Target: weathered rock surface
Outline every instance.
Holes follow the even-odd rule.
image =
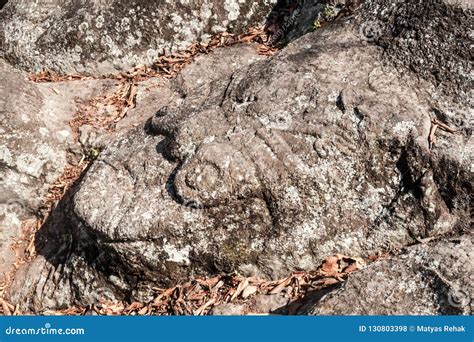
[[[10,0],[0,13],[0,55],[18,67],[31,71],[51,70],[63,73],[84,73],[105,74],[114,73],[118,70],[127,70],[138,64],[147,64],[155,61],[159,54],[184,48],[197,41],[206,42],[213,34],[229,31],[237,33],[243,32],[246,27],[263,23],[266,17],[276,0],[252,1],[227,0],[185,1],[152,1],[136,0],[131,2],[120,0],[84,1],[44,0],[36,1]]]
[[[245,309],[244,305],[225,303],[227,304],[222,304],[214,307],[212,310],[211,315],[222,316],[240,316],[245,314]]]
[[[72,303],[89,304],[105,293],[108,297],[146,299],[152,286],[175,284],[193,277],[237,270],[243,274],[281,278],[294,270],[307,270],[317,267],[326,256],[338,253],[361,256],[403,248],[424,238],[464,232],[470,229],[470,196],[472,192],[472,106],[463,101],[466,79],[459,70],[440,88],[433,82],[431,65],[421,64],[412,70],[405,68],[404,55],[384,55],[390,48],[368,43],[360,34],[358,22],[367,16],[368,6],[355,17],[340,21],[302,37],[271,58],[250,63],[240,59],[241,69],[206,70],[211,74],[201,85],[178,78],[171,86],[181,98],[161,107],[145,127],[138,127],[108,146],[88,172],[78,187],[62,202],[38,236],[38,248],[41,254],[33,264],[22,270],[24,282],[13,285],[12,294],[13,301],[34,310],[67,306]],[[438,142],[431,150],[428,144],[432,116],[457,130],[455,134],[437,131]],[[455,31],[465,11],[444,11],[443,24]],[[450,36],[439,34],[439,54],[449,55]],[[415,54],[430,53],[432,42],[419,39]],[[411,28],[414,35],[425,32],[426,21],[415,22]],[[401,2],[397,2],[398,16],[415,15]],[[455,54],[458,65],[468,65],[466,54]],[[441,13],[435,12],[432,21],[440,20]]]
[[[216,80],[222,75],[229,73],[240,65],[244,65],[252,63],[263,58],[256,53],[256,46],[252,44],[247,45],[238,45],[216,50],[210,54],[197,56],[190,65],[183,70],[172,83],[164,78],[151,78],[137,84],[136,106],[128,112],[126,116],[115,125],[113,132],[108,132],[104,130],[88,130],[81,141],[86,148],[95,148],[102,149],[106,147],[113,141],[127,133],[132,127],[144,127],[144,123],[149,119],[151,113],[155,113],[157,108],[169,106],[175,106],[182,102],[185,96],[184,92],[190,89],[201,89],[198,91],[209,91],[210,82]]]
[[[261,294],[253,297],[253,298],[241,301],[244,303],[228,303],[216,305],[209,314],[218,316],[239,315],[249,315],[262,314],[266,315],[275,313],[279,314],[286,313],[285,309],[289,303],[289,299],[283,294]]]
[[[78,151],[79,147],[75,144],[69,124],[80,103],[88,98],[99,94],[106,82],[102,81],[86,81],[79,86],[73,83],[47,84],[35,84],[27,80],[27,75],[15,69],[0,59],[0,71],[3,75],[0,84],[0,182],[0,255],[2,267],[0,272],[2,278],[11,265],[13,254],[10,245],[13,237],[18,237],[22,220],[33,217],[39,210],[46,192],[62,173],[68,161],[66,155],[68,150]]]
[[[32,291],[37,293],[27,301],[37,310],[67,305],[79,298],[84,302],[95,302],[104,296],[111,299],[116,298],[114,292],[109,289],[111,281],[120,279],[113,277],[109,278],[102,276],[100,272],[89,271],[89,264],[97,265],[100,269],[103,258],[109,258],[108,252],[102,253],[94,243],[89,244],[96,239],[84,230],[74,228],[83,224],[74,216],[68,216],[74,210],[69,203],[72,193],[56,209],[38,235],[37,248],[42,250],[41,255],[25,269],[21,269],[16,276],[17,281],[10,292],[15,299],[30,295]],[[139,148],[132,155],[140,153],[142,160],[151,160],[147,166],[140,163],[139,168],[146,167],[148,175],[165,172],[159,168],[167,162],[158,160],[156,146],[163,138],[146,135],[144,131],[144,123],[156,110],[157,106],[175,106],[182,102],[186,91],[205,94],[212,91],[209,84],[224,75],[230,76],[235,69],[243,65],[250,64],[263,58],[257,55],[255,48],[250,45],[241,45],[223,49],[219,49],[208,55],[199,56],[171,85],[164,80],[152,79],[139,84],[136,107],[128,113],[127,117],[118,124],[114,134],[90,134],[84,142],[85,149],[93,147],[103,148],[112,138],[130,140],[129,130],[134,127],[133,140]],[[117,283],[117,289],[122,289],[122,295],[131,289],[125,284]],[[73,244],[82,251],[79,256],[71,250]],[[130,218],[134,220],[141,220],[140,215],[149,216],[146,212]],[[127,159],[129,150],[124,150],[123,158]],[[59,291],[55,285],[58,281],[62,284]],[[31,284],[31,287],[24,287],[25,282]],[[75,283],[79,278],[84,278],[80,283]],[[64,263],[68,263],[66,267],[58,266]],[[74,241],[83,241],[77,246]],[[150,186],[152,192],[157,190]],[[131,272],[131,278],[136,276]],[[150,198],[155,197],[151,193]]]
[[[372,264],[365,269],[352,274],[340,289],[334,291],[324,297],[318,302],[310,304],[311,308],[302,309],[299,314],[326,315],[454,315],[460,314],[472,315],[474,306],[473,296],[474,292],[474,274],[473,263],[474,257],[473,234],[460,237],[416,246],[409,248],[407,252],[393,259],[382,260]]]
[[[399,67],[405,67],[419,75],[431,81],[438,88],[433,97],[441,92],[450,93],[457,100],[470,105],[471,111],[474,104],[474,79],[473,75],[474,33],[474,2],[464,0],[460,1],[456,0],[424,2],[402,1],[396,7],[391,0],[366,0],[362,6],[361,13],[358,17],[359,30],[362,35],[372,32],[369,36],[376,44],[384,49],[384,58]]]
[[[69,123],[81,102],[89,97],[98,95],[105,83],[104,81],[86,81],[79,87],[72,83],[50,84],[35,84],[27,80],[27,75],[15,69],[0,59],[0,70],[2,77],[0,84],[0,202],[0,271],[2,280],[10,266],[14,254],[10,247],[12,237],[18,238],[22,220],[33,217],[39,210],[46,192],[62,173],[68,161],[66,156],[68,150],[79,151],[74,141]]]
[[[354,16],[354,26],[361,38],[384,48],[383,58],[399,66],[403,66],[431,80],[437,87],[437,92],[451,91],[459,101],[464,101],[473,105],[474,89],[472,70],[474,19],[474,2],[467,0],[454,0],[425,2],[399,1],[395,4],[390,0],[331,0],[327,1],[313,0],[304,0],[297,2],[281,0],[275,8],[276,24],[273,39],[274,43],[283,44],[290,42],[313,30],[319,30],[318,25],[330,22],[339,16]],[[286,8],[283,12],[277,9]],[[358,15],[353,14],[358,9]],[[448,25],[445,20],[451,21]]]

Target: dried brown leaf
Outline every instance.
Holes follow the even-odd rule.
[[[197,315],[202,315],[207,308],[215,303],[215,299],[213,298],[212,298],[200,307],[194,312],[194,315],[199,316]]]
[[[339,274],[339,262],[342,258],[342,256],[340,255],[336,255],[327,258],[324,260],[321,266],[321,271],[326,275],[331,276]]]
[[[11,316],[12,314],[12,310],[14,310],[14,307],[5,300],[1,298],[0,299],[0,303],[2,307],[3,311],[3,314],[7,316]]]
[[[144,315],[148,313],[149,309],[148,307],[143,307],[138,313],[138,315]]]
[[[258,287],[253,285],[249,285],[243,290],[242,294],[242,298],[245,299],[256,293],[258,289]]]
[[[233,294],[230,300],[231,301],[235,300],[249,284],[249,280],[248,278],[244,278],[239,284],[237,288]]]
[[[293,278],[293,276],[290,276],[281,280],[280,280],[279,284],[268,293],[271,294],[277,294],[283,291],[284,288],[288,286],[291,282]]]

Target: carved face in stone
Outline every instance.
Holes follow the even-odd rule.
[[[461,123],[472,119],[472,85],[468,74],[470,59],[465,39],[471,26],[472,12],[432,4],[366,0],[362,10],[298,39],[268,59],[260,60],[240,46],[218,50],[195,63],[203,66],[172,82],[174,86],[153,95],[171,94],[166,108],[147,98],[145,115],[157,114],[143,127],[132,129],[107,146],[77,185],[58,205],[38,234],[38,256],[11,290],[15,301],[41,309],[94,304],[101,298],[147,302],[156,298],[153,287],[173,286],[200,277],[237,271],[241,274],[281,278],[296,270],[315,270],[325,258],[336,253],[364,257],[412,245],[423,238],[469,231],[472,184],[472,130]],[[450,253],[463,244],[453,240],[431,259],[422,248],[400,260],[395,273],[371,267],[356,286],[346,283],[360,295],[360,287],[373,272],[383,280],[405,274],[410,290],[426,285],[426,263],[447,256],[463,261],[455,269],[466,275],[467,252]],[[438,143],[431,151],[427,146],[433,112],[457,131],[455,135],[437,132]],[[379,42],[361,34],[360,27],[373,22],[385,23]],[[304,14],[296,31],[306,31]],[[62,56],[38,55],[53,62]],[[386,298],[385,289],[370,304]],[[413,272],[405,269],[417,270],[419,285],[413,281]],[[396,18],[410,19],[410,26],[404,25]],[[137,93],[138,105],[148,97]],[[425,291],[429,298],[447,298]],[[372,292],[379,290],[377,281],[372,281]],[[99,30],[101,38],[107,25],[105,21]],[[408,302],[418,292],[409,291]],[[344,298],[342,309],[351,301]]]
[[[232,82],[224,101],[217,106],[204,98],[204,102],[197,108],[194,102],[190,107],[186,102],[177,108],[161,108],[150,123],[154,132],[165,136],[165,148],[168,158],[180,162],[173,180],[173,187],[176,199],[185,205],[194,205],[200,209],[219,208],[225,211],[234,203],[256,199],[264,200],[274,223],[295,220],[298,215],[292,214],[290,219],[283,214],[285,209],[297,211],[299,203],[306,197],[317,191],[317,185],[310,176],[312,167],[318,160],[317,148],[321,145],[317,143],[322,133],[321,125],[304,117],[314,114],[317,91],[308,74],[306,78],[295,77],[293,81],[288,79],[290,87],[247,93],[238,89],[244,84]],[[213,89],[225,86],[225,82],[217,83]],[[293,94],[293,98],[289,98],[289,92]],[[259,101],[260,96],[267,100]],[[274,104],[269,107],[268,100]]]
[[[343,22],[301,38],[272,57],[226,73],[221,68],[212,81],[185,86],[176,80],[180,100],[160,109],[148,123],[149,133],[140,126],[108,146],[88,171],[75,193],[64,204],[67,221],[62,214],[50,217],[50,242],[58,236],[58,227],[68,225],[66,231],[74,235],[73,244],[50,250],[50,264],[60,265],[49,278],[70,281],[70,297],[75,298],[79,287],[111,287],[114,293],[141,295],[155,285],[175,285],[195,277],[235,271],[245,274],[279,278],[297,270],[313,270],[325,258],[336,253],[358,256],[366,256],[412,244],[418,239],[454,231],[466,224],[469,210],[469,192],[472,176],[467,176],[473,152],[467,148],[468,130],[447,137],[439,134],[439,147],[431,152],[428,148],[432,107],[458,113],[467,122],[466,108],[439,94],[432,96],[433,86],[411,74],[402,75],[395,67],[381,63],[381,49],[362,40],[358,31]],[[23,298],[55,298],[56,283],[50,281],[44,286],[30,286],[45,289],[35,296],[22,290]]]
[[[371,226],[396,193],[399,183],[396,155],[384,155],[375,140],[370,141],[370,119],[361,100],[365,89],[355,90],[358,85],[355,80],[377,69],[375,65],[360,62],[350,76],[353,83],[346,79],[348,75],[333,75],[330,68],[338,68],[334,62],[322,60],[320,65],[328,70],[322,74],[312,65],[298,66],[298,61],[317,53],[308,49],[289,57],[290,62],[282,63],[264,61],[236,73],[229,79],[216,81],[208,90],[189,92],[179,106],[161,108],[151,120],[152,132],[163,136],[163,156],[178,164],[169,179],[170,195],[187,210],[191,209],[210,220],[210,230],[215,232],[238,231],[229,240],[233,243],[243,243],[251,258],[258,258],[261,252],[285,250],[290,243],[295,248],[282,259],[287,258],[303,269],[313,261],[312,248],[317,248],[328,254],[335,246],[324,241],[341,233],[340,250],[352,248],[364,234],[354,228]],[[326,78],[333,78],[331,86],[324,87]],[[374,73],[372,82],[377,82],[378,76]]]
[[[424,116],[413,116],[413,108],[427,113],[429,108],[420,102],[416,91],[407,90],[396,73],[385,71],[371,48],[348,48],[355,38],[349,34],[331,52],[332,60],[308,40],[307,45],[302,41],[297,53],[288,48],[286,53],[234,73],[230,79],[215,81],[208,89],[190,91],[179,106],[161,108],[151,121],[152,131],[163,136],[164,156],[178,164],[169,182],[175,201],[196,210],[204,217],[210,218],[210,231],[227,233],[230,239],[217,240],[220,251],[232,244],[232,252],[223,259],[236,257],[233,253],[245,254],[239,266],[258,263],[259,259],[272,259],[272,273],[288,267],[308,268],[324,256],[335,252],[352,253],[357,250],[391,248],[415,235],[441,230],[453,222],[438,194],[428,194],[424,205],[409,193],[400,194],[406,174],[418,178],[415,164],[408,166],[403,150],[416,154],[417,149],[412,137],[422,133]],[[439,208],[437,213],[423,214],[427,202]],[[434,185],[432,175],[426,172],[422,181]],[[431,223],[426,226],[422,221],[427,214]],[[394,215],[402,207],[403,215]],[[243,245],[244,253],[235,244]],[[350,67],[341,69],[341,63]]]
[[[151,135],[139,130],[116,142],[104,152],[88,174],[74,200],[75,213],[89,230],[103,238],[97,244],[106,246],[121,264],[113,269],[126,269],[125,274],[139,273],[142,282],[174,284],[191,276],[238,270],[243,273],[279,277],[297,269],[313,269],[326,257],[335,253],[364,255],[402,246],[413,241],[413,236],[425,236],[449,230],[454,220],[436,189],[437,183],[428,167],[424,146],[429,129],[429,101],[423,101],[415,79],[403,79],[392,69],[384,69],[375,48],[360,43],[357,33],[348,30],[339,34],[337,45],[330,38],[308,36],[271,58],[257,62],[224,77],[216,77],[213,82],[188,86],[177,79],[174,84],[183,98],[158,110],[148,123]],[[103,182],[107,178],[114,189]]]

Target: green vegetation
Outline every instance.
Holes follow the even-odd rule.
[[[328,5],[327,4],[323,12],[324,17],[329,20],[330,19],[334,16],[334,8],[332,6]]]
[[[98,158],[97,157],[100,155],[100,151],[101,152],[99,148],[92,147],[89,152],[89,156],[88,156],[90,160],[94,160]]]
[[[317,30],[317,29],[321,28],[321,23],[319,19],[317,19],[313,24],[313,28],[312,26],[313,31]]]

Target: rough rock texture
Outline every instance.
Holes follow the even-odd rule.
[[[239,45],[217,50],[210,54],[197,56],[190,65],[183,70],[173,82],[162,78],[153,78],[137,83],[136,107],[130,110],[125,117],[117,123],[113,132],[108,132],[104,130],[93,130],[86,126],[81,141],[86,149],[91,148],[103,149],[119,137],[125,134],[133,127],[144,127],[144,123],[149,119],[150,115],[156,112],[157,108],[176,105],[183,101],[184,94],[182,89],[201,88],[201,92],[209,86],[211,81],[218,79],[221,74],[224,75],[234,69],[241,65],[249,64],[263,58],[256,53],[256,46],[252,44],[247,45]]]
[[[182,49],[197,41],[206,42],[212,34],[228,31],[239,33],[249,26],[253,26],[263,23],[275,0],[252,1],[224,0],[187,1],[143,0],[126,1],[120,0],[83,1],[43,0],[33,2],[25,0],[10,0],[0,13],[0,55],[18,67],[32,71],[51,70],[63,73],[81,72],[100,74],[114,73],[118,70],[127,70],[138,64],[152,63],[162,52]]]
[[[288,311],[281,311],[285,310],[289,302],[288,298],[283,294],[267,294],[265,295],[261,294],[249,299],[243,300],[242,303],[227,303],[216,305],[209,314],[219,316],[224,315],[241,315],[270,314],[274,313],[279,314],[284,314]]]
[[[12,292],[14,302],[38,311],[45,308],[90,303],[102,293],[109,297],[147,299],[152,286],[175,284],[193,277],[237,270],[242,274],[281,277],[293,271],[314,269],[327,256],[337,253],[362,256],[401,248],[425,238],[463,232],[470,229],[469,207],[472,190],[472,108],[462,101],[464,94],[456,92],[463,84],[447,82],[443,91],[438,92],[429,75],[430,65],[409,71],[395,53],[391,62],[383,56],[387,50],[362,38],[355,17],[336,22],[299,39],[271,58],[250,63],[240,60],[241,69],[208,69],[210,81],[198,85],[179,78],[171,85],[182,99],[160,108],[144,128],[138,127],[108,146],[75,190],[61,204],[37,238],[41,255],[29,268],[23,269],[25,282],[14,286]],[[429,150],[428,139],[432,116],[458,130],[454,135],[437,131],[438,142]],[[442,21],[453,31],[459,23],[459,13],[448,11]],[[439,34],[440,53],[449,54],[450,36]],[[431,41],[420,40],[415,55],[430,51]],[[412,26],[413,32],[425,32],[426,21]],[[400,15],[414,16],[400,1]],[[468,56],[461,54],[455,58],[462,64]],[[369,15],[361,10],[359,19]]]
[[[220,316],[240,316],[245,314],[245,309],[244,305],[240,304],[241,305],[237,304],[225,303],[227,304],[223,304],[215,306],[212,310],[211,315]]]
[[[384,48],[383,59],[401,67],[405,67],[430,80],[437,86],[437,92],[449,92],[456,95],[457,100],[466,102],[473,106],[474,90],[473,63],[474,47],[472,43],[474,38],[474,3],[468,0],[430,1],[429,2],[405,0],[394,2],[390,0],[303,0],[295,2],[280,0],[275,8],[275,20],[277,24],[272,41],[277,44],[285,44],[313,30],[319,29],[315,24],[329,22],[340,16],[355,16],[354,29],[359,31],[360,37]],[[281,12],[280,8],[287,8]]]
[[[435,1],[421,2],[405,1],[397,2],[397,6],[392,5],[394,1],[366,0],[362,7],[358,22],[362,36],[367,29],[372,29],[374,42],[384,49],[384,58],[398,66],[406,67],[421,76],[430,80],[437,86],[438,92],[443,91],[455,96],[458,100],[469,104],[472,108],[474,104],[474,76],[473,72],[474,40],[474,5],[472,1]]]
[[[40,256],[26,269],[19,270],[16,277],[17,281],[10,291],[14,299],[29,295],[32,291],[36,291],[35,296],[29,298],[28,303],[37,310],[44,308],[68,305],[78,298],[83,302],[95,302],[104,296],[112,299],[116,297],[112,290],[106,287],[119,278],[113,276],[108,278],[89,269],[90,264],[102,267],[103,258],[109,258],[108,251],[98,251],[95,244],[89,244],[96,239],[84,230],[74,228],[81,225],[76,216],[70,217],[69,213],[73,211],[69,203],[74,191],[58,206],[38,235],[37,248],[42,251]],[[149,175],[167,172],[159,169],[166,161],[158,161],[157,145],[162,138],[144,134],[144,123],[156,110],[156,106],[175,105],[183,102],[184,90],[204,93],[212,91],[210,87],[211,81],[217,80],[223,75],[229,75],[239,66],[250,64],[261,59],[252,45],[240,45],[224,49],[219,49],[208,55],[198,57],[171,85],[163,80],[150,80],[140,84],[136,107],[128,113],[127,117],[118,124],[116,133],[110,135],[102,134],[87,134],[84,142],[85,148],[106,146],[112,138],[130,140],[126,133],[135,125],[133,142],[137,145],[136,151],[123,150],[123,158],[127,159],[130,152],[141,156],[139,168],[145,167]],[[122,290],[121,295],[130,291],[128,284],[122,285],[118,283],[117,288]],[[154,215],[144,212],[136,216],[132,215],[131,220],[141,220],[141,216]],[[56,287],[57,282],[62,283],[60,292]],[[70,249],[82,250],[79,255]],[[115,268],[115,262],[106,267]],[[23,287],[25,282],[33,287]],[[129,276],[132,278],[136,276],[133,271]],[[66,267],[59,266],[65,262],[68,263]],[[150,191],[157,191],[151,185]],[[144,159],[151,161],[143,164]],[[102,164],[100,157],[97,163]],[[103,273],[111,273],[102,269]],[[150,198],[156,196],[150,193]],[[82,278],[80,282],[75,281]]]
[[[69,122],[77,110],[77,102],[98,94],[104,81],[85,81],[79,89],[73,83],[53,84],[35,84],[27,80],[27,75],[15,69],[0,59],[0,72],[2,76],[0,83],[0,228],[0,270],[3,278],[5,272],[11,265],[13,253],[10,248],[11,238],[18,237],[21,221],[37,213],[47,190],[61,174],[67,162],[66,153],[68,149],[77,150],[69,125]]]
[[[365,269],[352,274],[340,289],[336,290],[325,296],[318,302],[311,304],[311,308],[302,309],[299,314],[326,315],[454,315],[460,314],[472,315],[474,307],[473,295],[474,291],[474,250],[473,246],[474,236],[470,234],[461,237],[417,246],[410,248],[401,256],[376,262]]]

